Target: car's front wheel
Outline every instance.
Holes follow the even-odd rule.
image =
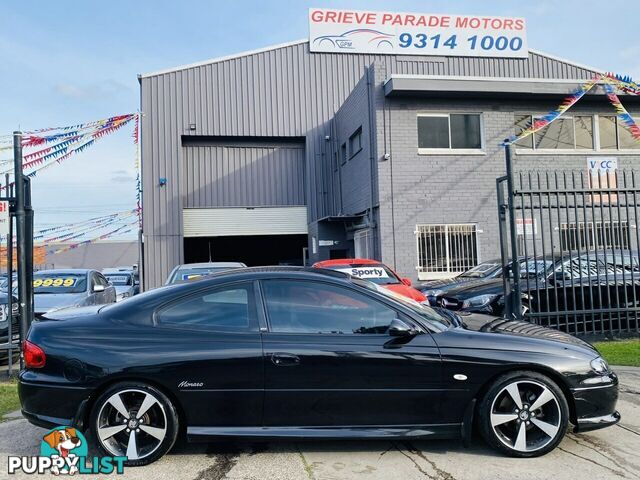
[[[567,429],[569,418],[569,410],[566,398],[556,383],[546,376],[535,372],[512,372],[497,379],[488,390],[480,404],[478,412],[481,432],[486,441],[495,448],[515,457],[531,457],[543,455],[554,449],[561,441]]]
[[[166,395],[152,385],[124,382],[111,386],[97,399],[92,409],[90,422],[91,433],[98,448],[105,456],[125,456],[129,459],[124,464],[130,466],[139,466],[149,464],[161,457],[170,450],[175,443],[178,431],[178,417],[175,407]]]

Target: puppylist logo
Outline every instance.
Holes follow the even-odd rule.
[[[88,455],[88,444],[83,434],[75,428],[61,426],[53,429],[44,436],[41,442],[40,456],[8,456],[8,474],[14,474],[19,471],[29,474],[43,474],[47,472],[57,475],[94,474],[111,474],[115,471],[118,475],[124,473],[124,463],[128,457],[93,457],[90,466],[87,461]]]

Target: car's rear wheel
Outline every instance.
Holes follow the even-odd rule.
[[[561,389],[549,378],[535,372],[513,372],[498,378],[489,389],[480,404],[478,413],[482,435],[489,444],[495,448],[515,457],[531,457],[543,455],[551,451],[560,443],[567,429],[569,418],[569,410],[567,402]]]
[[[92,436],[100,451],[106,456],[126,456],[128,459],[125,465],[132,466],[146,465],[160,458],[171,449],[176,440],[179,424],[177,412],[170,399],[159,390],[151,385],[127,382],[114,385],[103,393],[96,401],[92,409],[90,423]]]

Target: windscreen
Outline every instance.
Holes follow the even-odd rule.
[[[400,284],[400,281],[392,271],[382,264],[370,264],[360,265],[354,264],[350,265],[344,264],[346,265],[333,265],[326,268],[346,273],[354,277],[363,279],[379,285]]]
[[[105,274],[105,276],[110,283],[115,286],[129,286],[133,284],[131,275],[121,274]]]
[[[53,273],[51,274],[38,274],[34,275],[33,286],[34,294],[53,294],[76,293],[86,292],[87,287],[87,279],[86,275],[70,274],[66,274],[62,273],[58,274]]]
[[[495,262],[487,262],[476,266],[468,270],[460,275],[461,277],[478,278],[484,278],[489,275],[493,273],[496,269],[500,268],[500,264]]]
[[[181,269],[177,271],[173,279],[172,278],[172,283],[184,282],[189,281],[196,280],[200,278],[220,272],[232,269],[233,267],[206,267],[208,268],[203,268]]]

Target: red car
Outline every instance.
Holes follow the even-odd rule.
[[[348,273],[352,276],[368,280],[403,296],[407,297],[420,303],[427,301],[426,296],[411,286],[412,281],[408,278],[400,278],[393,269],[376,260],[357,258],[350,259],[336,259],[317,262],[312,266],[315,268],[323,268],[335,270]]]

